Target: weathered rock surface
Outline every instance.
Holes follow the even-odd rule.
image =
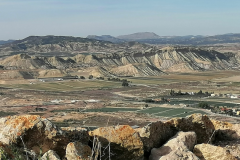
[[[211,121],[215,128],[216,132],[216,139],[219,140],[235,140],[240,139],[240,124],[233,124],[226,122],[219,121],[213,120],[211,120]]]
[[[144,153],[143,146],[143,144],[140,137],[138,132],[137,132],[129,126],[127,125],[118,125],[120,126],[112,127],[105,127],[99,128],[93,131],[89,132],[90,136],[94,136],[98,137],[99,140],[104,148],[107,147],[110,142],[110,146],[112,155],[111,159],[120,160],[126,159],[127,160],[137,160],[143,157]],[[108,149],[105,154],[108,155]]]
[[[160,148],[153,148],[151,151],[150,160],[198,160],[198,158],[190,151],[192,151],[197,139],[195,132],[178,132],[176,135]]]
[[[135,130],[138,132],[139,132],[139,134],[143,143],[144,147],[144,151],[149,152],[150,152],[152,148],[156,148],[161,146],[162,145],[169,139],[177,133],[176,131],[172,129],[170,125],[167,124],[160,121],[159,122],[155,122],[148,125],[142,128],[138,129]]]
[[[212,136],[214,132],[215,128],[211,121],[207,115],[197,114],[193,114],[189,116],[188,116],[185,118],[174,118],[170,120],[167,122],[166,123],[174,127],[176,127],[177,130],[186,132],[189,131],[194,131],[197,135],[197,143],[207,143],[209,140],[212,141],[214,140],[214,136]]]
[[[71,142],[79,141],[80,142],[87,145],[90,139],[90,137],[88,133],[87,129],[79,127],[61,127],[62,132],[63,131],[66,136],[67,137],[68,137]]]
[[[65,148],[69,141],[58,128],[45,118],[43,118],[37,115],[25,115],[23,116],[16,116],[1,118],[0,121],[0,141],[7,144],[12,144],[10,143],[16,144],[21,147],[25,145],[27,149],[32,150],[37,154],[39,154],[40,150],[41,149],[43,153],[47,152],[49,150],[54,150],[62,158],[65,154]]]
[[[231,155],[229,151],[221,147],[215,146],[208,144],[199,144],[194,147],[194,149],[193,153],[198,157],[199,157],[200,160],[237,160],[237,158],[232,155]]]
[[[54,151],[50,150],[44,154],[41,159],[42,160],[62,160],[60,158]]]
[[[80,142],[72,142],[68,144],[66,150],[66,156],[67,160],[85,160],[89,158],[90,155],[91,157],[91,148],[89,146],[85,145]]]

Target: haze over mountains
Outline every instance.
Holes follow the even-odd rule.
[[[114,43],[122,43],[132,41],[143,43],[153,44],[158,45],[158,44],[181,45],[204,45],[228,43],[239,43],[240,41],[240,33],[231,33],[219,35],[206,36],[202,35],[196,35],[176,36],[160,36],[152,32],[139,32],[131,34],[116,36],[116,37],[109,35],[100,35],[102,36],[96,35],[90,35],[85,38],[90,39],[91,39],[103,41],[106,41]],[[3,41],[5,40],[0,40],[0,45],[6,44],[14,41],[16,40],[11,40]],[[51,36],[54,37],[61,37],[63,38],[65,36]],[[33,38],[34,37],[39,37],[37,36],[31,36],[32,40]],[[46,36],[41,36],[44,37],[48,37]]]
[[[134,41],[143,43],[154,44],[161,44],[180,45],[207,45],[212,44],[231,43],[239,43],[240,41],[240,34],[236,33],[237,34],[230,33],[232,34],[228,34],[209,36],[205,36],[199,35],[193,36],[195,35],[179,36],[160,36],[154,33],[150,32],[138,32],[140,33],[136,33],[127,35],[117,36],[118,37],[109,36],[88,36],[87,38],[95,39],[100,40],[110,41],[114,43],[118,43],[124,41]],[[107,37],[112,37],[110,38]]]

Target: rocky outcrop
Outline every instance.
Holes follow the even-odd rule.
[[[240,124],[233,124],[226,122],[219,121],[213,120],[211,120],[212,124],[213,124],[216,131],[216,139],[219,140],[239,140],[240,138]]]
[[[159,122],[155,122],[148,125],[142,128],[136,130],[139,134],[143,143],[144,147],[144,151],[146,152],[150,152],[152,148],[156,148],[161,146],[162,145],[169,139],[176,134],[176,130],[172,130],[174,129],[169,125],[160,121]]]
[[[33,151],[37,154],[39,154],[41,149],[42,153],[44,153],[50,150],[54,150],[62,158],[65,154],[65,148],[66,146],[69,142],[68,138],[64,136],[61,130],[60,130],[53,124],[45,118],[35,115],[25,115],[23,116],[15,116],[3,118],[0,119],[0,141],[6,144],[15,144],[23,148],[26,148]]]
[[[230,154],[229,150],[227,150],[221,147],[215,146],[208,144],[199,144],[194,147],[194,149],[193,153],[198,157],[199,157],[200,160],[237,160],[237,158]]]
[[[54,151],[50,150],[44,154],[41,159],[42,160],[62,160],[60,158]]]
[[[154,160],[213,160],[217,159],[222,160],[235,160],[235,156],[239,156],[239,128],[238,124],[234,124],[211,120],[205,115],[198,114],[194,114],[184,118],[174,118],[165,122],[154,122],[142,128],[134,129],[127,125],[112,126],[99,128],[93,131],[87,131],[86,129],[78,127],[66,127],[58,128],[45,118],[35,115],[29,115],[6,117],[0,119],[0,156],[10,159],[14,156],[20,156],[24,158],[27,156],[33,159],[40,156],[40,150],[43,155],[43,159],[62,159],[66,158],[69,160],[95,158],[101,156],[102,159],[108,159],[110,157],[115,160],[139,160],[144,158]],[[221,142],[216,143],[220,138],[217,136],[222,136]],[[212,142],[219,147],[207,144]],[[194,149],[194,152],[190,152]]]
[[[66,150],[66,156],[67,160],[84,160],[88,159],[91,155],[91,148],[89,146],[85,145],[80,142],[72,142],[68,144]]]
[[[197,135],[197,143],[208,143],[210,140],[210,142],[214,140],[214,136],[213,136],[215,128],[211,121],[207,115],[197,114],[193,114],[189,116],[188,116],[185,118],[174,118],[170,120],[167,122],[166,123],[173,127],[175,127],[177,130],[186,132],[189,131],[194,131]]]
[[[169,159],[180,160],[198,160],[198,158],[191,152],[196,142],[196,134],[193,132],[179,132],[165,144],[162,147],[158,148],[153,148],[151,151],[150,160],[165,160]]]
[[[137,160],[143,157],[144,153],[143,146],[143,144],[140,137],[138,132],[137,132],[129,126],[127,125],[118,125],[120,126],[112,127],[105,127],[99,128],[93,131],[89,132],[90,136],[95,137],[97,137],[101,143],[102,147],[105,148],[109,145],[110,145],[111,159],[119,160],[126,159]],[[102,155],[108,155],[108,151],[107,149],[107,153],[102,153]]]

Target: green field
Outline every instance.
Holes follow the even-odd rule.
[[[205,101],[191,100],[184,100],[176,99],[172,99],[170,103],[168,103],[172,105],[176,104],[180,104],[183,103],[181,104],[192,105],[196,105],[196,107],[199,103],[204,102],[208,103],[209,105],[216,106],[220,106],[235,107],[240,107],[240,104],[233,103],[229,103],[217,101],[208,101],[210,100]]]
[[[140,84],[152,85],[155,84],[155,85],[162,84],[168,84],[182,82],[197,81],[201,81],[216,80],[219,78],[227,78],[230,76],[236,75],[240,75],[240,72],[238,71],[205,71],[207,72],[188,73],[174,73],[167,75],[156,76],[142,77],[128,77],[127,79],[133,83]],[[239,85],[238,81],[237,83],[233,83],[233,85],[238,86],[240,86]]]
[[[205,112],[198,110],[189,109],[181,108],[178,108],[171,110],[161,113],[154,114],[157,116],[168,117],[186,117],[188,115],[192,115],[190,114],[197,113],[206,114]]]
[[[120,112],[118,111],[123,112],[133,111],[137,111],[140,109],[132,108],[102,108],[100,109],[88,109],[83,111],[86,112]]]
[[[97,89],[112,88],[121,87],[121,83],[119,82],[114,82],[94,80],[85,80],[81,81],[73,81],[55,82],[38,82],[35,84],[14,84],[10,85],[8,84],[0,85],[1,87],[5,87],[17,89],[29,89],[36,90],[55,91],[73,91],[91,89]]]
[[[156,107],[152,108],[150,108],[138,111],[140,112],[138,113],[143,113],[154,114],[155,113],[162,112],[172,109],[172,108],[157,107]]]
[[[141,110],[140,109],[132,108],[110,108],[92,109],[84,110],[84,112],[127,112],[129,111],[139,113],[143,113],[150,114],[155,116],[168,117],[185,117],[194,113],[208,114],[205,112],[200,110],[184,108],[174,108],[156,107],[152,107],[154,108],[149,108]]]
[[[185,117],[194,113],[208,114],[205,112],[200,110],[184,108],[171,108],[157,107],[153,107],[155,108],[150,108],[143,110],[139,111],[139,113],[144,113],[151,114],[156,116],[167,117]]]

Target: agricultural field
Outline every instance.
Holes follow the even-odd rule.
[[[227,82],[234,81],[238,80],[239,82],[240,72],[238,71],[217,71],[213,72],[209,71],[208,72],[204,72],[186,73],[179,73],[166,75],[149,77],[133,77],[127,78],[133,83],[150,85],[153,84],[157,85],[158,84],[168,84],[181,82],[198,81],[206,81],[223,82]],[[229,79],[230,76],[234,76],[232,77]]]
[[[39,82],[32,84],[1,84],[0,87],[5,87],[17,89],[24,89],[35,90],[54,91],[67,91],[65,92],[72,91],[86,90],[93,89],[99,89],[116,88],[121,87],[121,83],[119,82],[104,81],[94,80],[84,80],[80,81],[71,81],[57,82],[59,81],[53,82]]]
[[[131,112],[136,111],[140,110],[139,109],[133,108],[102,108],[100,109],[89,109],[82,111],[85,112],[126,112],[133,111]]]
[[[172,108],[158,107],[154,107],[152,108],[145,109],[137,112],[140,113],[144,113],[156,116],[163,117],[185,117],[194,113],[208,114],[208,113],[201,110],[196,109],[184,108]]]
[[[129,112],[142,113],[149,114],[153,116],[168,117],[184,117],[188,115],[190,115],[194,113],[209,114],[201,110],[196,109],[180,108],[173,108],[167,107],[169,108],[161,107],[153,107],[151,108],[144,109],[128,108],[108,108],[94,109],[90,109],[83,111],[86,112],[104,112],[102,113],[111,112]]]
[[[216,106],[225,106],[232,107],[236,107],[240,108],[240,104],[238,103],[230,103],[218,101],[212,101],[208,99],[202,100],[190,100],[176,99],[172,99],[171,102],[168,103],[172,105],[181,104],[190,105],[195,106],[193,105],[197,106],[199,103],[204,102],[208,103],[209,105]],[[220,99],[215,99],[218,100]]]

